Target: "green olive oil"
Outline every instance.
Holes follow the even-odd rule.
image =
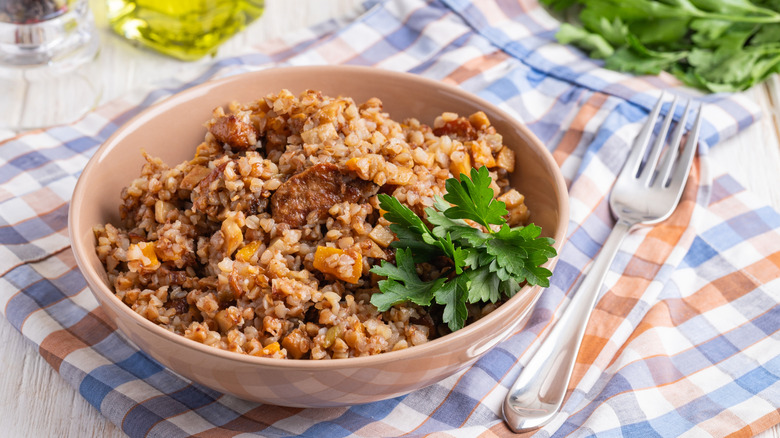
[[[183,60],[196,60],[206,55],[215,53],[218,46],[261,15],[264,9],[264,0],[108,0],[108,17],[113,30],[126,38],[140,43],[167,55]]]

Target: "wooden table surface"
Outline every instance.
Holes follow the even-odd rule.
[[[67,437],[121,437],[125,434],[106,419],[61,378],[39,355],[36,349],[4,319],[0,318],[0,371],[0,436],[19,437]],[[769,81],[745,92],[748,96],[762,106],[765,117],[734,138],[715,147],[710,153],[713,161],[729,167],[734,177],[780,212],[780,79],[777,75]],[[99,28],[102,46],[97,66],[103,81],[102,102],[108,102],[139,86],[179,75],[189,75],[209,64],[211,59],[187,63],[174,60],[132,46],[107,30],[104,2],[92,0],[91,5]],[[270,38],[275,38],[333,17],[353,17],[362,12],[361,0],[266,0],[266,11],[260,19],[221,47],[217,57],[225,57],[244,52],[247,47]],[[763,438],[780,438],[780,425],[759,435]]]

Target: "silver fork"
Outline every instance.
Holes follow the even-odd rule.
[[[503,412],[506,423],[514,432],[524,432],[546,425],[561,408],[588,320],[605,277],[621,243],[632,225],[657,223],[669,217],[678,204],[690,170],[697,143],[702,111],[701,106],[682,152],[677,155],[690,105],[690,100],[670,140],[662,162],[658,164],[678,99],[674,99],[657,137],[648,154],[647,149],[664,99],[662,94],[651,112],[648,120],[641,130],[612,190],[609,201],[612,212],[617,221],[613,229],[587,275],[557,323],[513,384],[503,404]]]

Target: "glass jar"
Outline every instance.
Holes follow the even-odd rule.
[[[215,53],[219,45],[233,35],[245,28],[247,24],[258,18],[264,10],[264,0],[108,0],[108,19],[114,31],[128,39],[152,48],[160,52],[182,60],[196,60],[206,55]]]
[[[86,0],[0,0],[0,97],[0,126],[16,131],[71,122],[78,119],[95,106],[100,95],[100,82],[95,80],[89,66],[98,54],[99,43],[90,9]]]

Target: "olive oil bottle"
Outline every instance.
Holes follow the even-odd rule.
[[[184,60],[196,60],[208,54],[214,53],[219,45],[261,15],[264,9],[264,0],[108,0],[108,16],[110,24],[114,31],[128,39],[139,42],[160,52]]]

